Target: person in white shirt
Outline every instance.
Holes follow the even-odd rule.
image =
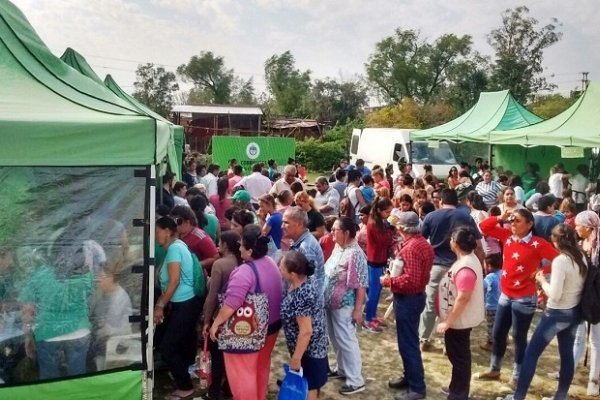
[[[338,216],[340,197],[336,189],[330,187],[327,178],[323,176],[317,177],[316,183],[317,193],[314,200],[316,208],[324,216]]]
[[[207,173],[204,177],[204,183],[206,187],[206,194],[208,198],[214,195],[218,194],[217,184],[219,171],[220,169],[219,165],[214,164],[210,164],[207,169]]]
[[[551,174],[548,180],[548,184],[550,188],[550,193],[555,196],[556,200],[560,202],[563,197],[563,179],[571,178],[571,175],[564,173],[563,166],[560,164],[555,164],[551,169]]]
[[[284,169],[284,176],[280,179],[275,182],[272,187],[269,193],[273,195],[277,195],[284,190],[291,190],[291,185],[295,182],[300,182],[304,188],[303,183],[301,179],[296,177],[297,171],[296,166],[289,164]]]
[[[569,181],[571,186],[572,193],[572,197],[575,203],[578,212],[585,210],[587,205],[587,191],[589,190],[590,182],[588,178],[589,172],[589,167],[584,164],[579,164],[577,168],[578,173],[572,177]]]
[[[262,168],[261,163],[256,163],[252,165],[252,173],[247,176],[242,178],[234,187],[242,187],[249,192],[251,197],[251,201],[252,205],[256,208],[258,207],[258,198],[267,193],[271,190],[272,184],[271,180],[265,176],[261,174]]]

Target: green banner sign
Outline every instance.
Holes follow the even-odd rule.
[[[263,162],[266,164],[269,159],[274,159],[278,166],[286,165],[289,157],[295,158],[295,141],[290,138],[271,137],[213,136],[212,141],[212,156],[213,162],[224,168],[228,165],[228,161],[234,158],[243,166],[244,170],[248,173],[251,169],[252,164],[259,162]]]

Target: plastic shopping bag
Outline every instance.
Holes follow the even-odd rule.
[[[289,370],[289,364],[284,364],[283,366],[285,374],[277,399],[280,400],[305,400],[308,396],[308,382],[303,376],[302,368],[298,371]]]

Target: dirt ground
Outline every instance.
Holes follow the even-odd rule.
[[[371,333],[361,329],[358,333],[363,363],[363,375],[366,381],[366,388],[364,392],[349,396],[339,395],[338,390],[344,382],[340,380],[329,381],[323,388],[320,399],[333,399],[350,398],[360,400],[391,400],[400,392],[387,387],[388,380],[399,376],[402,371],[401,363],[398,352],[393,321],[389,321],[383,333]],[[435,340],[435,351],[423,353],[427,391],[427,399],[434,400],[447,399],[439,390],[449,383],[451,367],[447,358],[442,352],[443,345],[440,340]],[[547,374],[558,370],[559,361],[556,341],[553,341],[539,360],[536,376],[529,391],[528,399],[540,399],[544,396],[552,396],[557,386],[557,381],[548,377]],[[484,399],[491,399],[511,393],[508,383],[511,373],[513,355],[511,346],[509,346],[502,371],[502,382],[494,382],[472,381],[471,390],[471,398],[475,400]],[[277,389],[276,380],[283,375],[282,364],[290,359],[281,332],[273,355],[268,400],[277,399]],[[489,364],[490,353],[482,350],[478,346],[485,341],[485,323],[473,330],[471,337],[471,348],[473,360],[472,369],[473,373],[486,370]],[[569,393],[571,399],[598,399],[585,396],[589,368],[581,365],[577,368],[575,377]],[[157,382],[154,393],[154,399],[163,399],[171,386],[165,373],[157,375]],[[387,302],[381,300],[379,312],[382,316],[387,306]],[[534,330],[541,314],[537,312],[530,333]],[[330,364],[334,365],[335,359],[330,352]],[[384,290],[382,300],[387,295]]]

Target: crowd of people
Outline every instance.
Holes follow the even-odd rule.
[[[566,173],[562,164],[554,166],[547,181],[542,179],[535,164],[529,164],[521,176],[500,169],[493,172],[483,160],[450,168],[446,180],[435,177],[430,166],[418,177],[409,164],[399,164],[400,174],[393,179],[391,166],[374,166],[369,170],[360,159],[353,165],[342,159],[329,176],[321,176],[310,183],[299,177],[292,159],[283,169],[273,161],[254,164],[247,173],[234,159],[223,171],[218,165],[201,166],[194,157],[188,157],[182,182],[175,182],[171,174],[164,176],[158,194],[156,241],[157,288],[154,320],[156,327],[155,345],[177,385],[169,399],[191,399],[195,393],[187,367],[194,362],[199,341],[207,341],[212,358],[212,380],[204,399],[265,400],[271,367],[271,354],[281,330],[288,349],[290,369],[302,371],[308,383],[309,399],[316,399],[328,379],[343,379],[340,395],[351,395],[365,390],[360,344],[356,335],[359,328],[375,335],[387,329],[389,320],[379,315],[380,305],[387,302],[394,317],[402,373],[387,383],[397,400],[417,400],[425,398],[427,391],[422,353],[435,349],[434,335],[443,336],[444,351],[453,369],[448,385],[440,388],[451,400],[468,400],[471,379],[499,381],[506,352],[508,335],[512,331],[514,353],[509,383],[515,392],[505,399],[524,399],[536,370],[537,360],[551,340],[557,336],[560,356],[557,389],[553,399],[565,399],[578,363],[588,340],[579,305],[588,268],[597,268],[600,251],[600,219],[595,208],[596,182],[589,180],[587,166],[579,166],[575,174]],[[244,315],[247,295],[264,293],[268,300],[268,321],[261,348],[251,352],[233,352],[220,348],[219,333],[234,315]],[[600,352],[600,328],[590,327],[590,365],[587,395],[599,396]],[[489,369],[471,374],[471,330],[485,322],[487,339],[479,344],[482,351],[490,352]],[[193,294],[192,253],[196,255],[209,282],[206,297]],[[528,333],[537,308],[544,312],[529,342]],[[392,296],[382,298],[382,288],[388,288]],[[395,361],[389,360],[391,369],[396,369]]]

